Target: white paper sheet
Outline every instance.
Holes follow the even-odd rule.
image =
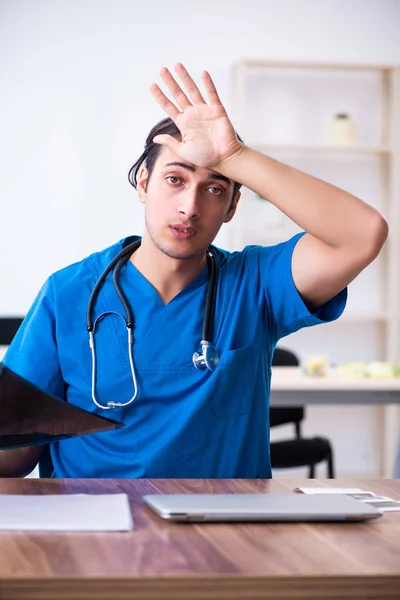
[[[1,494],[0,499],[0,530],[71,531],[85,532],[90,531],[127,531],[133,529],[133,522],[127,494],[74,494],[46,495],[13,495]]]
[[[318,487],[307,486],[303,487],[299,487],[294,490],[300,492],[307,494],[348,494],[367,493],[363,490],[358,488],[338,488],[330,487],[332,488],[322,487]],[[367,492],[374,494],[372,492]]]
[[[292,491],[308,494],[334,494],[347,495],[352,497],[363,503],[368,504],[377,508],[383,512],[400,511],[400,502],[389,497],[383,496],[378,496],[374,491],[364,490],[357,488],[330,488],[306,486],[296,488]]]

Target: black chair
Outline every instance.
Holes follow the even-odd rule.
[[[0,345],[6,346],[10,345],[23,320],[23,317],[0,317]],[[39,478],[44,478],[51,477],[53,470],[53,464],[51,459],[49,443],[43,447],[42,454],[38,464],[39,474]]]
[[[301,433],[301,424],[305,415],[305,411],[304,407],[270,407],[270,427],[293,423],[295,428],[295,435],[294,439],[272,442],[270,444],[271,465],[273,469],[284,469],[308,466],[309,470],[309,478],[315,478],[315,466],[320,463],[326,461],[328,478],[334,478],[333,453],[332,447],[330,441],[326,438],[322,437],[304,438]],[[274,367],[285,366],[299,366],[299,361],[296,355],[290,351],[280,348],[276,348],[273,357],[272,364]]]
[[[8,346],[11,342],[19,328],[23,320],[23,317],[0,317],[0,345]]]

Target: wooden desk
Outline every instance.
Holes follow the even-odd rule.
[[[171,600],[239,599],[243,600],[262,599],[286,600],[388,599],[400,598],[400,512],[391,512],[372,523],[314,524],[181,524],[164,521],[142,504],[142,495],[146,493],[211,493],[289,493],[298,485],[310,484],[310,480],[66,480],[0,479],[0,494],[128,493],[130,499],[135,528],[131,533],[48,533],[0,532],[0,597],[4,600],[19,599],[23,600],[72,599],[146,599],[167,598]],[[400,499],[400,481],[382,480],[314,480],[315,485],[356,486]]]
[[[271,382],[271,406],[332,405],[342,404],[377,405],[376,414],[378,424],[377,435],[379,436],[380,470],[381,477],[393,477],[393,467],[397,452],[400,428],[400,378],[391,379],[365,378],[349,378],[341,376],[338,371],[330,370],[326,377],[311,377],[304,374],[299,367],[273,367]]]
[[[400,378],[389,379],[369,378],[352,378],[341,376],[339,372],[334,369],[330,370],[326,377],[313,377],[305,375],[299,367],[273,367],[271,381],[271,404],[276,405],[294,405],[317,404],[400,404]]]

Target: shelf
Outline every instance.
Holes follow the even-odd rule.
[[[346,309],[342,316],[338,319],[338,323],[342,322],[347,324],[352,323],[364,323],[372,321],[378,323],[387,323],[390,319],[389,315],[382,313],[376,312],[378,313],[357,312],[350,310],[346,313]]]
[[[238,232],[241,240],[247,245],[257,245],[266,246],[275,244],[281,242],[285,242],[301,231],[301,229],[295,226],[290,227],[270,225],[266,217],[265,220],[261,222],[263,229],[257,229],[245,226],[241,226]],[[282,212],[283,217],[287,219],[289,218],[285,217]]]
[[[397,267],[400,254],[400,187],[399,183],[400,165],[400,66],[386,64],[328,63],[269,60],[260,58],[243,57],[232,69],[232,104],[239,130],[249,147],[268,156],[353,193],[388,216],[390,227],[389,238],[382,253],[357,287],[350,291],[349,304],[341,317],[330,324],[322,344],[342,352],[334,347],[342,337],[349,346],[343,350],[347,355],[390,360],[400,360],[400,318],[394,310],[400,303],[400,272]],[[258,205],[253,192],[245,189],[237,220],[233,221],[232,239],[237,247],[252,244],[266,246],[278,244],[288,240],[301,230],[288,217],[280,216],[277,208]],[[358,133],[352,145],[336,145],[330,135],[333,115],[345,111],[354,117]],[[301,341],[302,352],[315,351],[314,342]]]
[[[272,61],[253,59],[243,59],[237,63],[237,66],[247,68],[263,68],[304,69],[338,70],[341,71],[353,70],[358,71],[390,71],[397,67],[396,65],[359,63],[330,63],[306,62],[296,62]]]
[[[276,152],[317,153],[352,154],[361,154],[384,155],[388,155],[392,152],[389,146],[367,146],[363,145],[343,146],[308,144],[259,144],[247,144],[252,148],[264,153]]]

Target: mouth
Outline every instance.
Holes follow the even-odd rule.
[[[191,227],[188,227],[178,224],[174,225],[170,226],[171,231],[174,236],[175,237],[179,239],[188,239],[196,235],[197,231]]]

